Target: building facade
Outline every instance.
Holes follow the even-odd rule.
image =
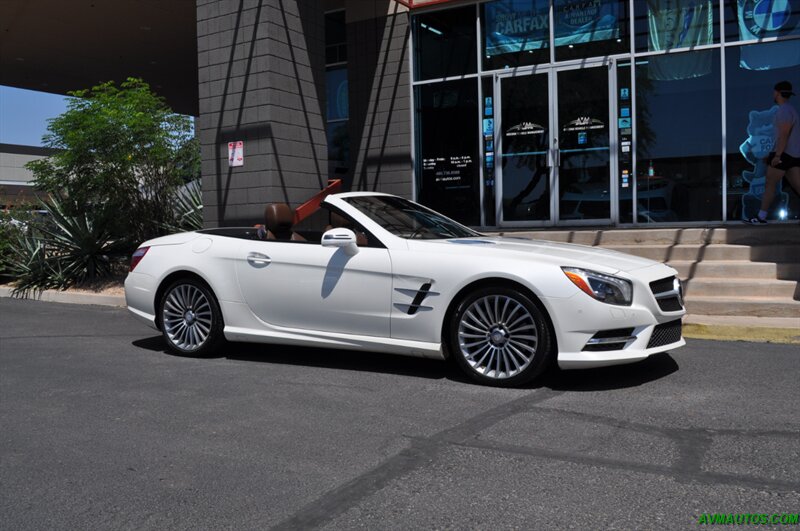
[[[773,84],[786,79],[800,88],[800,3],[796,0],[501,0],[479,1],[405,0],[197,0],[200,113],[197,130],[203,149],[203,187],[208,225],[248,224],[260,218],[265,202],[284,201],[296,206],[332,178],[342,178],[346,189],[383,191],[413,198],[464,223],[482,227],[706,225],[740,221],[757,211],[764,184],[764,158],[772,147]],[[769,213],[773,220],[796,220],[800,215],[800,198],[788,187],[780,189]]]

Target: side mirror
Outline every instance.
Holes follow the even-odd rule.
[[[347,254],[354,255],[358,253],[357,239],[355,234],[352,230],[345,228],[335,228],[325,232],[322,236],[321,245],[324,247],[337,247],[344,248]]]

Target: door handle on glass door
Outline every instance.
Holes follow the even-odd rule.
[[[247,255],[247,261],[252,265],[261,266],[265,266],[271,263],[271,258],[263,254],[255,252],[252,252]]]
[[[560,150],[558,147],[558,140],[554,138],[554,149],[553,149],[555,165],[556,167],[560,167]]]

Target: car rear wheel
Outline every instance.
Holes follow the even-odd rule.
[[[177,280],[169,286],[162,296],[159,313],[162,333],[170,350],[180,355],[203,357],[213,354],[224,341],[222,316],[216,299],[210,289],[204,284],[194,279],[186,278]]]
[[[551,356],[552,345],[551,334],[543,311],[523,293],[506,287],[488,287],[475,291],[463,299],[454,312],[450,327],[450,348],[456,362],[469,377],[482,384],[504,387],[517,386],[528,382],[538,376],[546,369]]]

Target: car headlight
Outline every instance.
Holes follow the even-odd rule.
[[[632,283],[627,280],[593,271],[578,268],[568,267],[561,267],[565,274],[575,285],[588,295],[597,300],[608,304],[629,306],[632,302],[632,294],[633,290]]]

